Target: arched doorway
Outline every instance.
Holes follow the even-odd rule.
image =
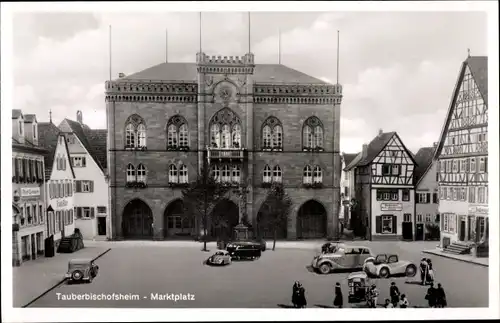
[[[153,215],[151,210],[147,204],[141,200],[136,199],[129,202],[125,208],[123,212],[122,221],[122,226],[123,234],[124,238],[133,239],[137,239],[152,238],[153,234],[153,230],[152,226],[153,220]]]
[[[276,239],[286,239],[287,235],[287,222],[283,221],[279,223],[276,223],[269,207],[265,202],[258,211],[257,218],[257,228],[259,237],[266,239],[274,239],[274,231],[276,227]]]
[[[229,239],[233,237],[234,227],[238,224],[239,220],[239,208],[235,203],[228,199],[224,199],[216,205],[212,213],[210,218],[211,222],[210,229],[210,233],[213,238]]]
[[[173,239],[178,238],[189,238],[192,236],[195,225],[195,221],[194,217],[186,213],[182,199],[177,199],[169,204],[164,213],[164,224],[163,233],[165,238]]]
[[[327,233],[327,213],[325,209],[322,204],[314,200],[309,200],[301,206],[298,212],[297,219],[297,238],[305,239],[318,238],[322,238],[326,237]]]

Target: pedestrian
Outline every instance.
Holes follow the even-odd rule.
[[[334,301],[333,303],[334,307],[342,308],[343,306],[343,297],[340,284],[341,283],[337,282],[335,288],[335,296]]]
[[[393,307],[397,307],[397,305],[399,301],[400,296],[400,292],[395,282],[393,282],[391,283],[390,292],[390,297]]]
[[[301,308],[305,308],[307,305],[307,303],[305,295],[305,289],[299,281],[298,292],[298,307]]]
[[[434,274],[433,265],[431,259],[427,258],[426,260],[428,265],[428,277],[427,281],[430,282],[434,282]]]
[[[390,299],[385,299],[384,309],[385,308],[394,308],[393,304],[392,304]]]
[[[446,295],[441,283],[438,283],[436,291],[436,307],[443,308],[447,306]]]
[[[433,283],[430,283],[430,286],[425,297],[425,298],[428,302],[429,307],[433,308],[436,307],[436,290]]]
[[[374,283],[371,287],[369,294],[369,307],[372,308],[376,308],[379,294],[379,292],[377,289],[375,284]]]
[[[400,308],[408,308],[409,306],[409,302],[405,294],[402,294],[401,297],[399,304]]]
[[[423,285],[427,284],[426,283],[427,274],[428,266],[426,259],[427,258],[422,258],[421,262],[420,263],[421,284]]]
[[[300,283],[297,281],[295,281],[293,285],[292,299],[292,303],[295,308],[298,308],[299,300],[299,289]]]

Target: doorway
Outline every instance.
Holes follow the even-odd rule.
[[[98,235],[102,236],[106,235],[106,217],[97,217],[97,227]]]
[[[32,234],[31,237],[31,259],[36,259],[37,249],[36,242],[36,238],[35,234]]]
[[[461,219],[460,223],[459,240],[461,241],[465,241],[466,235],[466,223],[465,219]]]

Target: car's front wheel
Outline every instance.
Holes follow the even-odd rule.
[[[416,275],[417,269],[415,265],[411,264],[406,267],[405,274],[408,277],[414,277]]]
[[[389,269],[385,267],[380,270],[379,275],[382,278],[388,278],[390,274]]]
[[[321,274],[326,274],[330,273],[331,270],[331,266],[327,263],[325,263],[319,266],[319,270]]]

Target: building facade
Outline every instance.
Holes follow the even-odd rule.
[[[341,206],[339,212],[339,218],[343,224],[343,228],[349,228],[351,207],[351,200],[353,196],[354,182],[354,174],[346,170],[347,166],[351,163],[358,154],[353,154],[343,153],[341,157],[342,162],[341,189]]]
[[[412,222],[414,211],[414,173],[415,161],[413,155],[404,145],[397,133],[393,132],[385,133],[381,131],[368,145],[364,145],[360,160],[352,166],[355,170],[355,212],[353,221],[357,227],[360,233],[364,233],[369,240],[396,240],[413,238],[413,226]]]
[[[45,201],[44,178],[45,165],[43,156],[47,152],[38,145],[38,124],[35,115],[29,114],[24,115],[21,110],[14,109],[12,113],[12,163],[13,175],[12,179],[13,209],[13,266],[19,266],[25,261],[35,259],[39,256],[44,254],[45,224],[45,218],[46,206]]]
[[[439,212],[441,216],[441,245],[445,247],[454,242],[476,242],[487,241],[488,236],[488,98],[487,57],[469,57],[462,63],[448,112],[441,134],[438,148],[435,157],[438,163],[439,181]]]
[[[107,172],[106,145],[106,141],[107,131],[100,129],[91,129],[83,123],[83,115],[81,111],[77,111],[77,122],[66,118],[60,123],[58,127],[65,137],[70,157],[70,164],[75,176],[74,180],[73,211],[75,218],[75,222],[74,226],[79,229],[84,239],[95,240],[104,240],[110,237],[111,233],[110,228],[108,206],[108,185],[106,176]]]
[[[229,183],[235,188],[216,209],[224,211],[229,232],[237,224],[246,220],[255,233],[265,220],[261,208],[269,186],[274,181],[281,182],[295,203],[289,221],[281,230],[280,238],[316,238],[337,235],[340,198],[340,177],[339,128],[342,91],[340,85],[332,85],[282,65],[276,64],[254,64],[254,54],[249,53],[241,57],[210,57],[203,53],[197,53],[196,63],[164,63],[129,76],[123,76],[106,84],[106,93],[109,139],[108,143],[110,204],[114,239],[141,237],[163,239],[173,239],[198,236],[201,225],[183,213],[181,186],[194,180],[205,165],[218,181]],[[265,237],[270,233],[258,232]]]
[[[433,161],[436,147],[424,147],[419,150],[415,156],[416,163],[415,174],[415,188],[416,192],[415,199],[414,240],[425,240],[432,237],[429,229],[433,226],[439,226],[440,221],[439,212],[438,181],[437,163]]]

